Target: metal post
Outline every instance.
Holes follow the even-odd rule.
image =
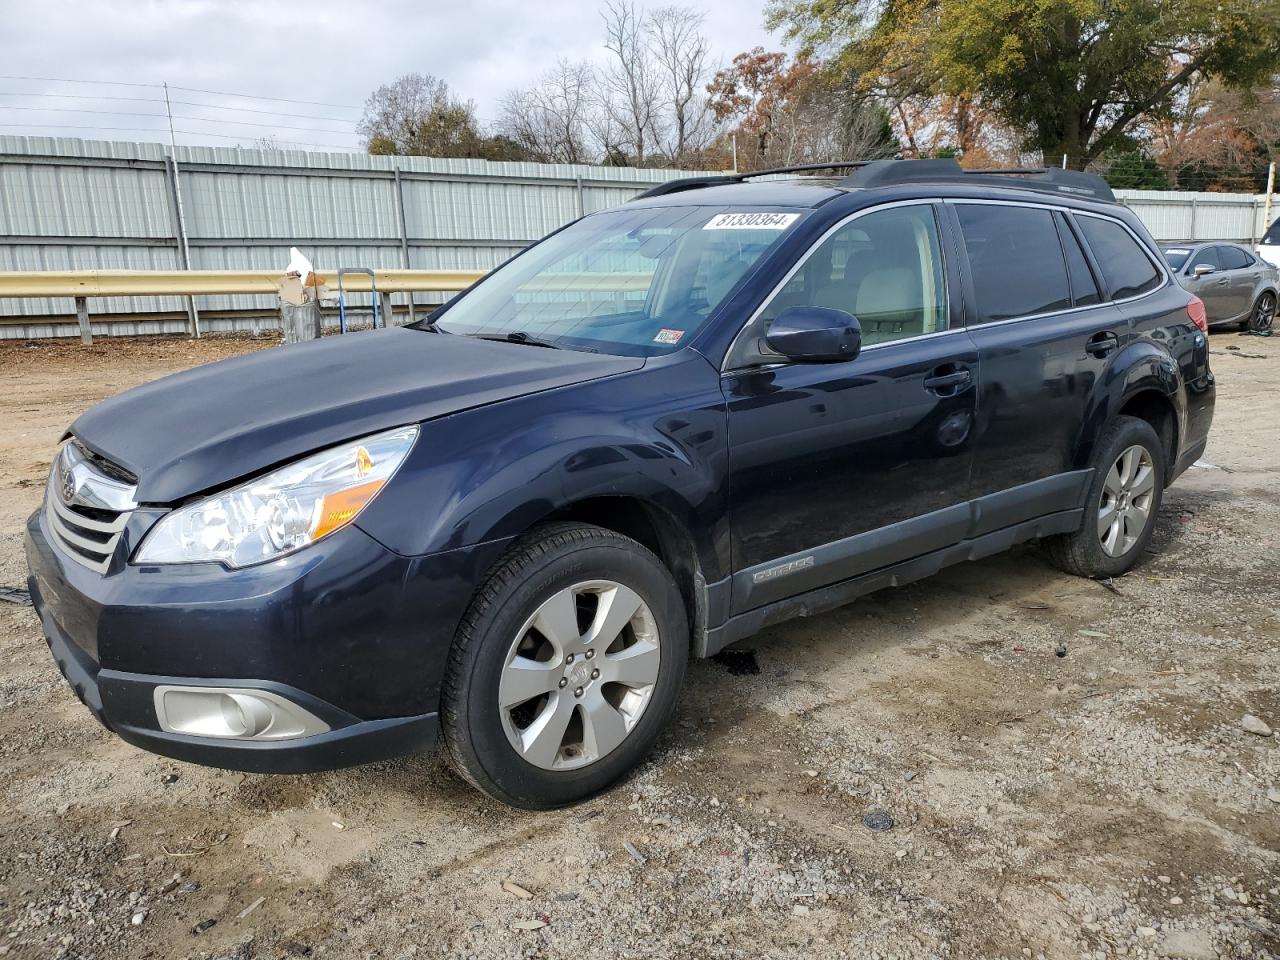
[[[394,180],[398,226],[403,268],[407,269],[411,268],[407,231],[407,224],[404,200],[404,193],[400,167],[397,165],[394,169]],[[416,317],[416,311],[414,294],[411,290],[408,294],[409,319],[411,323]],[[391,313],[388,308],[384,313],[384,324]],[[390,303],[389,298],[386,303],[389,308]]]
[[[81,339],[83,344],[92,345],[92,333],[88,314],[87,297],[75,297],[75,306],[81,334]]]
[[[171,142],[170,166],[171,180],[177,215],[177,229],[184,270],[192,270],[190,252],[186,230],[184,209],[176,153],[176,142],[174,134],[173,121],[167,82],[163,82],[163,88]],[[189,322],[192,334],[196,339],[200,338],[199,317],[194,296],[189,296],[188,301]]]
[[[1068,156],[1065,152],[1062,157],[1062,169],[1067,169],[1068,160]]]
[[[1270,222],[1272,205],[1272,197],[1275,191],[1276,169],[1276,162],[1272,161],[1269,165],[1263,219],[1263,228],[1264,233],[1270,226]]]
[[[584,188],[582,178],[579,176],[575,178],[578,217],[585,217],[585,207]]]
[[[732,172],[736,174],[738,170],[737,148],[736,133],[731,135],[732,159]]]
[[[1194,240],[1198,239],[1197,230],[1197,198],[1193,196],[1190,202],[1190,226],[1188,240]]]
[[[387,292],[380,292],[378,295],[380,300],[382,320],[382,325],[384,328],[390,326],[392,322],[392,306],[391,293]]]

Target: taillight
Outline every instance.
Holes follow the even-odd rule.
[[[1207,334],[1208,330],[1206,310],[1203,302],[1199,297],[1192,295],[1186,309],[1188,317],[1197,328],[1203,333]]]

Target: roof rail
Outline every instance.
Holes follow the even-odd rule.
[[[987,169],[964,169],[953,159],[930,160],[887,160],[868,163],[840,181],[840,186],[850,188],[868,188],[907,183],[956,180],[971,176],[993,177],[1001,186],[1078,196],[1110,202],[1117,202],[1112,189],[1102,178],[1092,174],[1050,167]]]
[[[853,173],[842,178],[837,185],[842,187],[863,189],[912,183],[962,180],[970,176],[991,177],[1000,186],[1076,196],[1109,202],[1117,202],[1112,189],[1101,177],[1077,171],[1048,167],[985,169],[963,169],[954,159],[834,161],[827,163],[811,163],[738,173],[676,179],[655,186],[635,196],[633,200],[646,199],[703,187],[739,183],[754,177],[811,171],[852,169]]]
[[[810,163],[736,173],[674,179],[651,188],[631,198],[633,200],[646,199],[703,187],[739,183],[751,178],[762,176],[823,170],[851,169],[866,165],[872,161],[835,161],[828,163]]]

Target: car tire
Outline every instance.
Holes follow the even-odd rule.
[[[1249,317],[1242,325],[1242,329],[1261,334],[1269,334],[1273,329],[1277,307],[1277,298],[1274,292],[1266,291],[1260,295],[1254,305]]]
[[[1085,503],[1085,522],[1078,531],[1043,539],[1042,545],[1050,561],[1066,572],[1090,578],[1114,577],[1126,573],[1136,565],[1150,541],[1157,520],[1167,473],[1164,446],[1153,427],[1146,421],[1131,416],[1117,416],[1098,439],[1092,461],[1093,474]]]
[[[576,523],[543,524],[516,542],[480,587],[456,633],[442,688],[441,732],[447,758],[462,777],[498,801],[526,809],[549,809],[584,800],[614,784],[644,758],[673,713],[684,678],[689,652],[689,627],[684,603],[671,573],[653,553],[634,540],[604,528]]]

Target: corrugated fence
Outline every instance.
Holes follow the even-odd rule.
[[[177,147],[176,166],[163,145],[3,135],[0,139],[0,270],[137,269],[284,269],[290,245],[299,247],[321,269],[349,267],[488,270],[550,231],[583,214],[619,204],[649,186],[686,174],[681,171],[204,147]],[[1159,239],[1213,238],[1251,241],[1262,233],[1263,198],[1245,195],[1118,191]],[[183,331],[187,328],[187,304],[183,298],[107,298],[94,304],[95,321],[121,317],[101,332]],[[58,299],[0,300],[0,337],[33,337],[73,333],[74,303]],[[271,324],[276,302],[263,296],[196,297],[204,330]],[[178,223],[175,187],[180,186],[185,217]],[[183,228],[191,263],[184,262]]]

